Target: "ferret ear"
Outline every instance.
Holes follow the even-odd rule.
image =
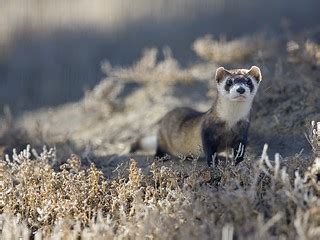
[[[225,76],[230,75],[232,74],[223,67],[220,67],[216,70],[215,79],[219,84],[225,77]]]
[[[253,66],[249,69],[248,74],[251,76],[259,83],[262,79],[261,71],[260,71],[259,67],[255,66]]]

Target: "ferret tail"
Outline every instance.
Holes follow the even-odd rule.
[[[131,145],[130,149],[130,153],[133,153],[138,151],[142,151],[155,152],[157,147],[157,136],[155,135],[150,136],[142,137],[138,139],[132,144]]]

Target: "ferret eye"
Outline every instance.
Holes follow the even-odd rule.
[[[251,85],[252,83],[251,79],[249,77],[246,81],[247,86],[248,85]]]
[[[233,82],[232,79],[228,79],[226,82],[227,87],[228,86],[232,86]]]

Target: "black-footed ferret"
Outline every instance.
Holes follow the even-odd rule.
[[[141,138],[131,146],[131,153],[141,149],[147,150],[156,149],[155,157],[162,157],[168,154],[176,157],[181,155],[188,156],[204,156],[209,166],[213,163],[213,159],[217,165],[217,153],[232,148],[235,165],[242,161],[244,156],[247,142],[249,123],[250,125],[250,112],[253,100],[262,79],[261,71],[258,67],[253,66],[249,69],[243,69],[227,70],[220,66],[216,71],[215,78],[217,85],[217,96],[211,108],[206,112],[199,112],[190,108],[177,108],[167,113],[159,122],[159,127],[157,136]]]

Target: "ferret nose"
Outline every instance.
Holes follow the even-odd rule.
[[[245,90],[243,87],[239,87],[239,89],[238,87],[236,91],[241,94],[242,94],[246,91]]]

